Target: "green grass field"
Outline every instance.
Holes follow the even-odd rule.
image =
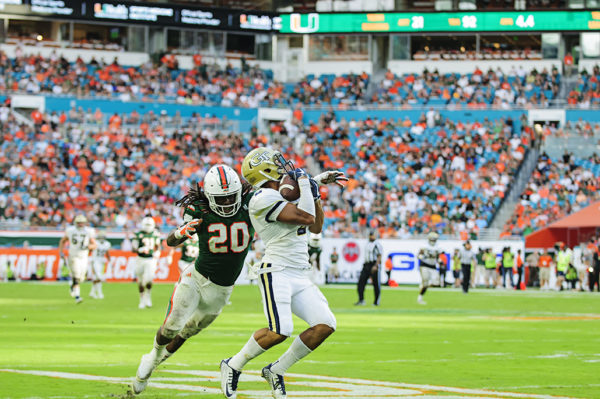
[[[509,292],[478,289],[467,296],[453,290],[432,289],[427,293],[427,306],[416,305],[416,287],[384,290],[381,307],[352,307],[356,299],[353,287],[322,288],[338,320],[338,330],[319,349],[291,368],[286,379],[289,398],[393,398],[407,396],[425,398],[441,396],[446,398],[479,397],[493,398],[558,396],[584,398],[600,397],[600,295],[585,293]],[[153,291],[154,309],[138,310],[136,287],[132,284],[104,284],[105,300],[88,299],[89,283],[83,286],[85,301],[77,306],[69,296],[66,284],[0,283],[0,398],[126,398],[128,389],[127,383],[134,376],[140,357],[151,349],[154,333],[162,322],[172,286],[159,284]],[[254,286],[239,286],[234,291],[231,304],[209,328],[186,343],[179,352],[158,368],[141,398],[164,398],[179,397],[220,398],[218,368],[220,360],[237,352],[253,331],[265,325],[258,288]],[[258,377],[261,368],[278,357],[289,346],[290,339],[248,364],[240,384],[238,398],[270,398],[267,384]],[[296,318],[296,334],[306,327]]]

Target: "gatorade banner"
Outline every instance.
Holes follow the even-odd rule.
[[[42,264],[45,270],[44,279],[48,281],[57,280],[61,275],[60,271],[63,265],[63,261],[59,255],[58,249],[33,249],[11,248],[0,248],[0,278],[7,276],[8,268],[12,270],[14,276],[25,280],[36,274],[38,265]],[[110,257],[105,270],[106,281],[113,282],[131,282],[135,276],[135,264],[137,255],[132,252],[117,250],[112,250],[108,252]],[[159,259],[155,275],[155,282],[177,282],[179,275],[177,264],[181,254],[176,250],[169,265],[168,251],[163,251]],[[92,268],[88,268],[88,275]]]

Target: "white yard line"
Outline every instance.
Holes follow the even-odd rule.
[[[287,373],[287,386],[299,387],[322,388],[322,390],[293,390],[288,394],[293,399],[328,399],[337,398],[350,399],[357,398],[384,399],[405,397],[428,398],[437,398],[441,396],[445,399],[488,398],[567,399],[571,398],[557,396],[498,391],[487,389],[473,389],[420,384],[416,384],[327,376],[292,373]],[[217,394],[221,392],[219,388],[196,385],[182,384],[186,382],[208,382],[217,383],[221,374],[217,371],[189,370],[158,370],[163,373],[195,376],[195,378],[179,377],[160,377],[151,379],[149,387],[160,389],[166,389],[209,394]],[[101,376],[86,374],[54,371],[11,369],[0,369],[0,372],[89,381],[99,381],[117,384],[130,384],[131,378]],[[257,382],[262,380],[258,371],[245,371],[241,378],[241,382]],[[265,390],[240,390],[240,393],[250,398],[260,399],[265,397]],[[448,397],[445,393],[455,394]],[[437,396],[435,392],[442,394]]]

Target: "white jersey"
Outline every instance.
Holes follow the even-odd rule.
[[[258,190],[249,201],[249,211],[252,224],[265,247],[262,263],[270,264],[274,267],[288,267],[304,269],[310,269],[308,253],[308,227],[284,223],[277,221],[277,217],[288,202],[280,194],[277,190],[266,188]]]
[[[431,243],[427,242],[426,246],[422,249],[422,253],[419,257],[422,266],[430,267],[435,268],[438,262],[438,258],[440,253],[442,252],[440,246],[436,243],[432,245]]]
[[[89,247],[91,238],[95,237],[95,233],[93,228],[89,227],[78,228],[75,226],[71,226],[66,229],[65,233],[69,241],[69,258],[86,258],[89,254]]]
[[[93,250],[93,255],[94,260],[102,260],[106,259],[106,255],[108,251],[109,251],[111,247],[111,243],[107,240],[97,240],[97,245],[96,249]]]

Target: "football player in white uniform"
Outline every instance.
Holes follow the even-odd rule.
[[[440,254],[441,254],[441,250],[437,243],[439,236],[436,232],[430,232],[428,235],[428,244],[419,251],[418,258],[420,262],[419,268],[422,281],[421,280],[420,290],[417,301],[419,304],[423,305],[427,303],[423,300],[423,297],[428,288],[432,283],[433,278],[436,273]]]
[[[161,240],[160,234],[155,228],[155,223],[152,217],[144,217],[141,224],[141,230],[135,234],[132,244],[133,249],[137,254],[135,274],[137,279],[140,296],[139,308],[152,307],[151,292],[154,277],[160,254]]]
[[[292,313],[309,323],[309,328],[300,334],[280,358],[262,369],[262,376],[270,385],[273,397],[277,399],[286,398],[284,374],[288,368],[318,347],[336,329],[336,320],[324,296],[308,276],[311,267],[308,254],[308,231],[317,234],[321,232],[324,216],[319,197],[318,184],[338,183],[347,180],[340,171],[325,172],[312,179],[301,169],[294,169],[292,164],[284,159],[280,152],[267,148],[258,148],[251,151],[245,158],[242,165],[242,174],[247,181],[258,189],[249,203],[250,219],[258,235],[265,245],[265,252],[258,272],[264,310],[269,326],[255,332],[238,354],[221,362],[221,388],[226,398],[236,398],[237,385],[242,369],[247,362],[288,338],[293,331]],[[300,198],[294,203],[286,201],[278,191],[281,178],[286,172],[297,180],[300,190]]]
[[[67,261],[71,276],[71,296],[75,298],[76,303],[81,303],[82,299],[80,295],[80,283],[85,281],[87,273],[89,253],[96,248],[96,243],[94,230],[90,227],[86,226],[87,220],[84,215],[77,215],[74,220],[74,226],[70,226],[66,229],[65,234],[61,239],[59,243],[59,255],[64,258],[64,247],[68,242],[69,250]]]
[[[97,246],[92,253],[92,273],[93,285],[89,296],[96,299],[103,299],[104,297],[102,290],[102,282],[104,279],[105,266],[110,259],[110,255],[108,253],[111,247],[111,243],[106,238],[106,234],[101,231],[97,237]]]

